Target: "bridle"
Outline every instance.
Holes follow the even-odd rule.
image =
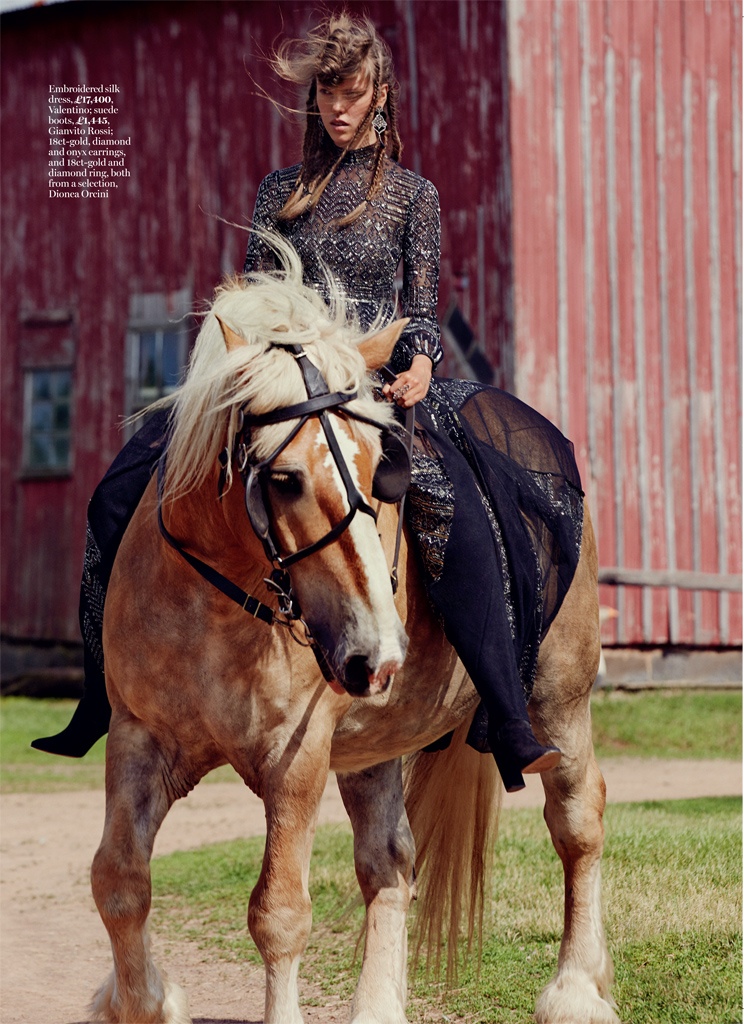
[[[343,411],[345,415],[367,422],[374,422],[343,407],[357,397],[357,392],[331,394],[321,373],[307,357],[300,346],[291,346],[303,376],[308,396],[306,401],[264,414],[253,415],[242,408],[239,422],[237,467],[244,481],[246,510],[254,531],[262,542],[268,560],[281,569],[286,569],[336,540],[349,527],[358,510],[377,520],[377,514],[366,501],[353,480],[328,417],[328,410]],[[317,415],[345,488],[349,509],[342,519],[317,541],[291,554],[281,556],[272,530],[267,508],[266,480],[273,462],[290,443],[312,415]],[[287,436],[267,458],[256,464],[249,464],[247,439],[251,427],[260,427],[287,421],[296,418],[297,422]]]
[[[319,648],[301,614],[298,602],[292,591],[288,568],[332,543],[349,527],[357,512],[367,514],[377,521],[377,513],[368,503],[353,480],[328,416],[329,410],[382,429],[383,456],[375,474],[372,492],[380,501],[399,504],[399,517],[391,582],[394,594],[397,588],[397,567],[402,531],[405,494],[409,484],[414,422],[413,409],[407,410],[405,441],[389,427],[346,407],[359,396],[356,391],[331,393],[319,369],[308,359],[301,345],[286,346],[294,355],[300,368],[308,397],[305,401],[263,414],[252,414],[244,407],[239,410],[233,450],[225,449],[219,455],[221,468],[217,494],[222,498],[230,461],[236,466],[245,487],[245,506],[249,521],[274,569],[264,583],[279,601],[279,613],[247,593],[214,568],[189,552],[168,530],[163,521],[162,506],[167,460],[167,448],[158,464],[158,523],[162,536],[201,576],[254,617],[267,623],[286,626],[295,640],[312,648],[327,680],[333,677],[323,651]],[[346,491],[349,510],[323,537],[295,552],[282,555],[272,528],[268,507],[268,475],[275,460],[297,435],[311,417],[318,418]],[[251,463],[248,456],[251,429],[296,419],[297,423],[268,457],[257,463]],[[294,628],[298,622],[304,629],[304,639]],[[387,379],[396,377],[390,370],[382,373]]]

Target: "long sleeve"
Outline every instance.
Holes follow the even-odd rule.
[[[278,215],[284,203],[278,172],[274,171],[264,178],[258,189],[251,228],[266,231],[273,231],[277,229]],[[247,273],[272,270],[276,269],[276,261],[273,253],[256,232],[252,230],[249,239],[243,270]]]
[[[430,357],[435,368],[443,357],[440,341],[440,334],[437,316],[437,307],[440,249],[440,213],[438,192],[432,183],[424,180],[411,204],[403,239],[403,287],[401,297],[401,313],[412,319],[395,348],[394,363],[396,369],[407,369],[415,354],[424,354]]]

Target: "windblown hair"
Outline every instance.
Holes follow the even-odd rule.
[[[365,200],[337,224],[343,226],[356,220],[381,187],[386,151],[393,160],[399,160],[402,149],[398,128],[397,97],[398,87],[394,77],[391,51],[368,18],[356,19],[344,11],[327,17],[304,38],[284,41],[275,52],[271,63],[276,73],[286,80],[308,87],[306,106],[307,121],[303,145],[303,159],[296,186],[279,214],[281,220],[292,220],[316,205],[348,149],[368,133],[377,108],[381,88],[385,83],[389,87],[383,110],[388,125],[384,141],[377,141],[373,171]],[[333,87],[360,72],[374,85],[371,104],[348,147],[339,153],[322,124],[317,101],[317,83]]]
[[[302,401],[308,396],[299,366],[288,346],[299,344],[322,373],[331,392],[358,392],[359,397],[346,406],[382,425],[393,422],[389,405],[375,401],[366,365],[356,345],[383,324],[377,323],[363,333],[334,280],[328,277],[329,302],[302,281],[302,265],[292,246],[278,234],[264,233],[265,242],[276,252],[280,270],[228,278],[217,290],[195,342],[185,380],[176,392],[171,419],[166,495],[171,498],[200,486],[213,472],[221,448],[233,450],[241,407],[257,415]],[[260,460],[271,454],[297,421],[292,420],[254,430],[249,457]],[[245,340],[246,344],[228,352],[220,324],[220,320]],[[375,427],[351,419],[354,431],[370,440],[376,436]],[[231,465],[227,467],[228,487],[232,479]]]

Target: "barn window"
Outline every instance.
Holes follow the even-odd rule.
[[[71,468],[71,428],[72,372],[70,368],[29,369],[25,373],[24,410],[24,450],[23,465],[24,471],[41,475],[67,474]]]
[[[166,328],[131,332],[130,349],[132,392],[132,399],[130,413],[135,413],[150,403],[173,392],[180,380],[187,359],[187,338],[183,333]]]
[[[127,388],[126,415],[133,415],[155,401],[172,393],[180,382],[187,362],[191,338],[191,319],[189,315],[191,300],[190,292],[184,291],[165,294],[159,293],[134,295],[130,301],[129,327],[127,335],[126,370]]]

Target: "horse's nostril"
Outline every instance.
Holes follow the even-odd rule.
[[[344,667],[344,684],[348,693],[353,696],[359,696],[366,695],[369,691],[369,678],[367,660],[364,655],[353,655],[346,663]]]

